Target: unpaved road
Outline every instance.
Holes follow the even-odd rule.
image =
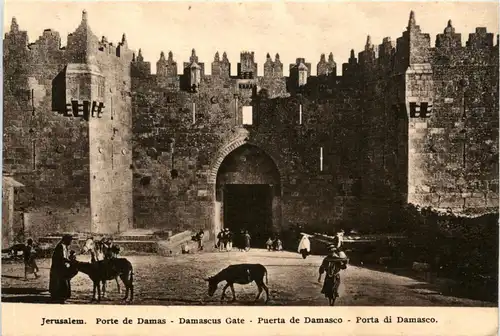
[[[323,257],[311,256],[304,260],[297,253],[283,252],[269,252],[262,250],[252,250],[248,252],[212,252],[172,257],[150,256],[134,256],[126,257],[134,264],[135,276],[135,305],[220,305],[221,285],[213,298],[207,295],[207,284],[203,278],[214,274],[226,266],[236,263],[261,263],[267,267],[269,275],[270,300],[268,304],[278,306],[324,306],[328,302],[320,293],[321,285],[317,283],[318,269]],[[443,295],[436,286],[410,278],[353,266],[342,272],[341,296],[337,301],[337,305],[346,306],[479,306],[496,307],[494,303],[473,300]],[[50,260],[38,260],[42,278],[23,281],[23,263],[2,263],[2,299],[6,302],[47,302]],[[79,273],[72,281],[73,296],[67,303],[89,303],[92,293],[92,284],[87,275]],[[247,286],[235,285],[237,302],[231,303],[225,301],[225,305],[251,304],[257,292],[255,283]],[[103,304],[122,304],[116,289],[116,282],[108,282],[108,299],[101,302]],[[88,257],[79,255],[79,260],[88,262]],[[264,304],[262,298],[258,304]]]

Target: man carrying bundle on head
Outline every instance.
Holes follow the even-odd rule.
[[[322,273],[326,273],[325,278],[321,292],[323,294],[329,299],[329,305],[332,306],[334,305],[336,299],[339,295],[338,291],[340,283],[340,271],[347,268],[348,259],[344,252],[338,251],[337,247],[333,245],[328,246],[329,251],[329,255],[325,257],[319,269],[319,273],[318,282],[321,282]]]

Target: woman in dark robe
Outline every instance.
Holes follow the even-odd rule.
[[[56,246],[53,253],[52,258],[50,273],[49,291],[54,302],[59,303],[63,303],[71,297],[71,290],[70,281],[78,272],[70,266],[70,261],[69,259],[70,255],[69,246],[72,241],[72,235],[64,235],[61,240]]]

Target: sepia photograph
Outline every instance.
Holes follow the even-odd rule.
[[[1,302],[25,304],[196,306],[313,306],[498,307],[499,202],[499,4],[492,2],[99,2],[6,1],[4,8],[3,61],[2,257]]]

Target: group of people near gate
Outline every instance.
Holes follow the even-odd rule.
[[[235,234],[228,229],[230,228],[225,228],[217,234],[217,239],[216,248],[218,248],[220,252],[227,251],[227,252],[231,251],[235,246],[240,251],[249,251],[251,246],[251,237],[247,230],[241,230],[239,233]]]
[[[268,251],[283,251],[283,244],[280,238],[278,237],[269,237],[267,241],[266,242],[266,246]]]
[[[78,271],[73,262],[76,258],[75,251],[69,249],[74,238],[70,235],[64,235],[55,247],[52,255],[49,279],[49,291],[52,302],[62,304],[71,297],[71,279],[77,275]],[[25,281],[30,274],[34,274],[35,278],[39,278],[39,269],[36,262],[36,250],[35,245],[32,239],[28,239],[23,250],[23,254],[25,270]],[[104,258],[108,259],[117,257],[114,252],[112,239],[105,238],[101,241],[106,248]]]
[[[73,263],[76,259],[75,251],[69,249],[74,237],[70,235],[63,235],[62,239],[56,246],[53,253],[50,271],[49,290],[52,300],[57,303],[63,303],[71,297],[71,279],[78,274],[78,270]],[[103,246],[103,260],[109,260],[118,257],[119,246],[118,248],[108,236],[99,241]],[[93,259],[97,256],[92,256],[92,262],[98,261],[98,259]]]
[[[56,246],[53,252],[50,273],[49,292],[54,303],[63,303],[71,297],[71,280],[79,271],[71,264],[75,257],[74,252],[69,249],[73,239],[71,235],[64,235],[61,240]],[[323,260],[319,268],[318,282],[321,282],[323,275],[325,276],[321,292],[329,300],[329,304],[333,305],[339,294],[338,290],[340,285],[340,272],[346,269],[349,260],[342,248],[344,231],[340,230],[334,238],[332,243],[328,247],[328,254]],[[35,253],[34,244],[32,239],[28,239],[23,253],[25,268],[25,279],[27,279],[28,274],[32,273],[38,278],[38,267],[35,260]],[[226,228],[217,235],[218,240],[217,245],[221,251],[225,250],[228,251],[232,249],[233,243],[233,236],[230,230]],[[251,238],[247,231],[242,230],[235,238],[235,246],[242,250],[249,251]],[[310,253],[311,249],[310,235],[302,233],[297,252],[301,254],[305,260]],[[279,236],[273,239],[269,238],[268,243],[268,251],[277,246],[276,249],[280,249],[279,245],[280,241]],[[108,247],[107,251],[112,251],[113,244],[111,240],[105,238],[102,242]],[[111,258],[114,256],[107,256]]]

